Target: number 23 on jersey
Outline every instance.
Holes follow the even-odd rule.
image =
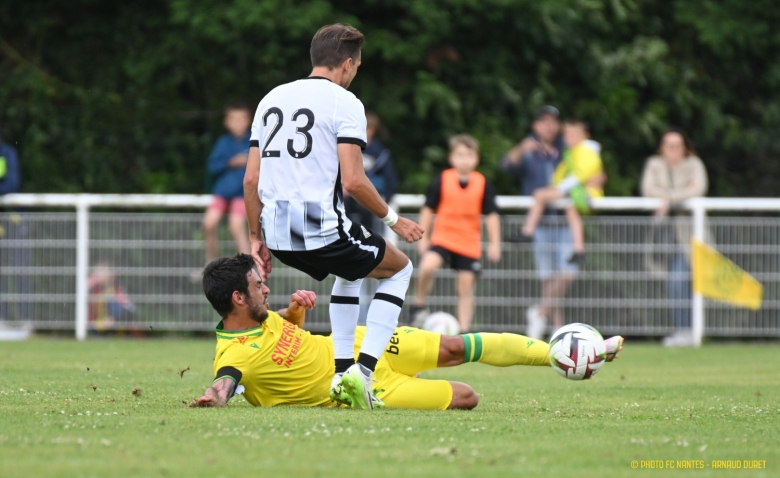
[[[287,140],[287,150],[290,156],[299,159],[308,156],[312,150],[312,137],[309,132],[314,125],[315,118],[313,112],[306,108],[302,108],[295,111],[290,119],[297,125],[301,117],[305,117],[306,123],[302,126],[297,126],[295,133],[303,136],[305,140],[305,147],[300,152],[294,148],[294,141],[292,137]],[[275,115],[275,123],[263,147],[261,158],[279,158],[281,155],[279,150],[269,150],[269,145],[282,127],[284,120],[284,115],[281,109],[277,107],[272,107],[265,111],[262,117],[264,126],[269,126],[269,121],[273,122],[274,119],[270,117]]]

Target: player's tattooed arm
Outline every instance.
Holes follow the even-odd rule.
[[[236,383],[233,378],[228,376],[219,379],[214,382],[211,387],[207,388],[202,396],[196,399],[190,404],[190,408],[199,407],[222,407],[226,406],[229,400],[234,394],[236,387]]]

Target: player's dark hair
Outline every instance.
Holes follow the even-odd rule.
[[[239,253],[233,258],[220,258],[209,263],[204,269],[202,283],[204,292],[208,300],[221,317],[225,318],[233,310],[232,295],[235,290],[247,296],[249,284],[247,275],[255,266],[251,255]]]
[[[252,108],[250,107],[248,103],[241,101],[231,101],[226,103],[224,107],[224,113],[227,113],[231,111],[245,111],[251,116],[252,112]]]
[[[364,36],[360,31],[349,25],[339,23],[321,27],[314,36],[311,43],[310,52],[311,61],[313,67],[322,66],[331,69],[339,67],[343,62],[349,58],[356,60],[359,54],[364,40]]]

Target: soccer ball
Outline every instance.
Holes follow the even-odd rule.
[[[422,328],[426,330],[444,335],[457,335],[460,331],[459,323],[455,317],[445,312],[433,312],[425,320]]]
[[[603,338],[596,329],[586,324],[578,323],[573,323],[558,329],[553,335],[550,341],[550,348],[548,356],[550,364],[555,371],[564,377],[573,380],[582,380],[589,379],[601,369],[606,357],[606,349]]]

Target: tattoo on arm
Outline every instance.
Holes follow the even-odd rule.
[[[236,388],[236,383],[232,377],[221,377],[206,391],[211,394],[216,398],[218,406],[225,406],[234,393]]]

